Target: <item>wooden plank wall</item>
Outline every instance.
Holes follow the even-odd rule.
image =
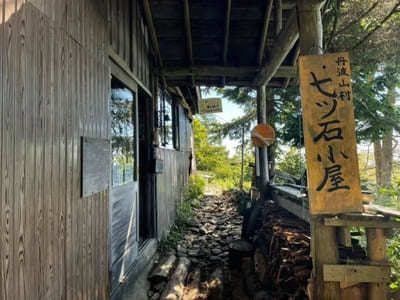
[[[157,148],[156,154],[157,158],[164,161],[163,173],[157,174],[156,179],[157,218],[157,234],[159,239],[166,235],[170,227],[175,222],[176,211],[177,205],[182,198],[184,190],[189,178],[190,160],[191,153],[190,148],[191,124],[185,113],[183,108],[179,105],[180,151],[160,148]]]
[[[108,37],[105,1],[91,0],[74,1],[70,0],[47,1],[43,0],[0,0],[0,116],[0,176],[0,300],[22,299],[74,299],[108,299],[108,191],[84,199],[80,198],[81,136],[109,138],[108,101],[110,75],[107,56]]]
[[[144,85],[150,90],[152,90],[150,72],[152,64],[150,59],[149,38],[148,30],[141,12],[139,1],[135,0],[130,1],[126,0],[109,0],[109,40],[112,48],[126,63],[130,69]]]

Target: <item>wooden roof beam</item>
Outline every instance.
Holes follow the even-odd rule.
[[[275,0],[275,33],[277,37],[280,33],[282,29],[283,25],[283,14],[282,9],[283,11],[282,4],[282,0]]]
[[[281,32],[273,48],[269,61],[264,64],[261,68],[254,81],[254,85],[260,86],[261,85],[267,85],[271,79],[275,76],[281,65],[284,60],[288,54],[295,44],[299,37],[299,30],[297,22],[297,13],[294,9],[287,22],[285,28]]]
[[[153,46],[159,66],[162,68],[163,64],[162,60],[159,46],[156,32],[150,7],[149,0],[142,0],[143,2],[143,8],[145,16],[145,18],[149,31]]]
[[[167,67],[162,70],[161,74],[166,77],[200,76],[215,76],[234,77],[238,77],[253,76],[259,72],[260,68],[256,67],[240,67],[218,66],[193,66],[191,67]],[[280,66],[274,74],[274,77],[288,78],[289,77],[295,77],[297,72],[295,67],[291,66]]]
[[[293,57],[291,61],[292,66],[296,69],[296,63],[300,53],[300,47],[301,46],[297,45],[294,51],[294,53]],[[289,77],[285,79],[283,84],[283,88],[288,88],[291,78],[289,78]]]
[[[282,9],[285,10],[290,10],[294,8],[296,8],[296,1],[290,0],[282,0]]]
[[[194,64],[193,55],[192,35],[191,30],[190,12],[189,1],[187,0],[183,0],[184,8],[184,16],[185,26],[186,42],[187,52],[189,59],[190,64],[192,65]]]
[[[258,65],[261,65],[264,56],[266,40],[267,40],[268,29],[270,21],[272,8],[273,0],[269,0],[267,5],[266,6],[264,21],[263,28],[260,40],[259,50],[257,58],[257,61]]]
[[[227,1],[226,12],[225,30],[224,43],[223,62],[223,63],[226,67],[227,62],[228,48],[229,44],[230,26],[231,8],[231,0],[225,0]]]

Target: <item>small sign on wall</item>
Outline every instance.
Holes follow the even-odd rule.
[[[333,214],[349,212],[362,212],[362,197],[360,185],[356,139],[350,64],[348,53],[333,53],[335,54],[303,56],[299,58],[299,69],[302,105],[304,135],[306,152],[308,183],[308,191],[311,214]]]
[[[222,111],[222,102],[221,98],[207,98],[199,101],[199,110],[200,114],[213,113],[223,112]]]
[[[111,158],[110,140],[104,139],[82,137],[82,197],[87,197],[103,191],[109,187],[110,179],[110,156]]]

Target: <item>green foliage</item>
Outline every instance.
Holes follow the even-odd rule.
[[[203,197],[205,190],[206,183],[202,177],[198,175],[190,175],[189,180],[186,193],[185,192],[184,202],[188,202],[192,204],[192,206],[197,204],[196,203]]]
[[[393,291],[398,291],[400,288],[400,231],[396,231],[393,238],[388,241],[387,250],[387,254],[392,267],[392,277],[393,281],[390,284],[390,289]]]
[[[205,188],[205,183],[203,179],[199,176],[190,176],[188,184],[184,193],[184,197],[183,198],[178,205],[176,213],[176,219],[175,224],[171,225],[170,231],[167,237],[163,239],[160,243],[160,250],[164,253],[170,249],[176,247],[179,241],[183,239],[185,235],[188,231],[188,226],[192,221],[195,216],[194,215],[193,208],[200,205],[199,204],[204,194]]]
[[[277,169],[288,174],[295,176],[299,179],[303,174],[305,170],[305,162],[298,149],[294,148],[291,148],[284,156],[282,160],[277,164]]]
[[[378,200],[377,203],[382,204],[386,206],[393,206],[397,208],[398,209],[400,209],[400,178],[399,178],[389,187],[391,188],[382,188],[378,191],[382,194],[388,196],[388,197],[381,199]],[[380,203],[380,202],[384,202],[385,203]]]
[[[196,161],[198,170],[203,171],[212,176],[211,183],[221,186],[224,189],[232,189],[239,188],[241,176],[241,154],[239,149],[233,157],[229,157],[229,153],[224,146],[221,145],[221,140],[216,138],[211,134],[209,128],[213,129],[214,123],[209,120],[202,120],[196,119],[194,122],[194,142]],[[244,188],[250,188],[253,171],[249,164],[254,161],[254,155],[251,148],[245,146],[244,163]]]

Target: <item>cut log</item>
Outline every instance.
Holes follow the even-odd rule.
[[[201,276],[201,272],[199,268],[198,268],[189,274],[188,278],[190,282],[186,289],[185,288],[185,293],[182,299],[183,300],[195,300],[204,299],[203,295],[200,291]]]
[[[170,255],[165,257],[164,257],[153,270],[150,274],[149,273],[148,279],[151,283],[153,285],[163,281],[167,281],[176,261],[176,256],[174,255]]]
[[[209,280],[207,284],[208,290],[208,298],[206,299],[213,300],[223,300],[223,291],[224,287],[223,280],[223,273],[222,269],[218,268],[211,274],[211,275]]]
[[[186,277],[191,263],[190,260],[184,257],[181,257],[178,262],[178,264],[172,276],[165,289],[161,295],[160,300],[180,300],[183,295],[184,291]]]

